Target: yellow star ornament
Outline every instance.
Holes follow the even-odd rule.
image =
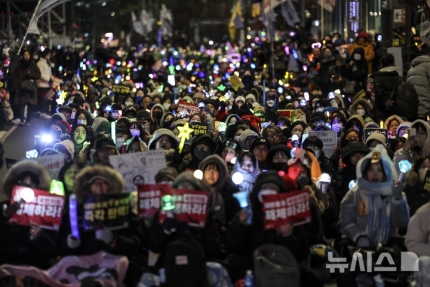
[[[178,137],[180,140],[179,148],[179,152],[182,153],[182,150],[186,140],[190,139],[191,134],[194,132],[194,129],[190,128],[188,122],[186,122],[183,127],[179,126],[177,127],[179,131]]]

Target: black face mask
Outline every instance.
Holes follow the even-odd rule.
[[[202,160],[204,159],[211,154],[210,151],[199,150],[195,150],[194,153],[194,155],[197,159]]]
[[[163,113],[159,111],[154,111],[153,114],[154,121],[155,120],[159,123],[162,117]]]
[[[287,166],[287,163],[273,163],[272,165],[274,169],[279,170],[277,171],[283,170],[281,171],[285,171]]]

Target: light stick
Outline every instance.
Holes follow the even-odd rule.
[[[77,201],[76,196],[75,194],[71,194],[69,198],[69,210],[70,224],[73,238],[79,239],[79,229],[78,225],[77,206]]]
[[[405,174],[409,171],[411,170],[411,163],[407,160],[402,160],[399,162],[399,166],[400,172],[398,179],[398,182],[402,182],[403,179]]]
[[[179,153],[182,153],[182,150],[186,140],[190,139],[190,135],[194,132],[194,129],[190,128],[188,122],[186,122],[183,127],[179,126],[177,127],[179,131],[178,137],[180,140],[179,149]]]

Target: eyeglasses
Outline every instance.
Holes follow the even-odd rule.
[[[279,137],[277,136],[279,135],[274,134],[276,135],[267,135],[267,137],[269,140],[273,140]]]

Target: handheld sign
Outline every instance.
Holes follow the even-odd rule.
[[[116,95],[130,95],[131,93],[131,88],[129,86],[123,85],[113,85],[112,88],[112,92]]]
[[[46,191],[22,186],[15,186],[13,189],[11,199],[11,203],[16,202],[20,202],[20,209],[9,219],[9,223],[13,223],[24,226],[29,226],[31,222],[34,223],[45,229],[59,230],[65,200],[64,196],[53,195]]]
[[[163,190],[170,190],[170,184],[143,184],[138,186],[138,213],[140,217],[147,219],[152,219],[155,215],[160,209],[161,204],[160,202],[161,194]]]
[[[93,195],[92,194],[88,195],[84,198],[84,212],[83,227],[87,230],[96,230],[102,227],[104,227],[112,230],[124,228],[128,226],[130,208],[131,194],[129,193],[123,193],[121,194]]]
[[[183,111],[187,111],[190,115],[197,113],[200,111],[198,105],[190,103],[186,102],[188,101],[180,100],[177,105],[178,106],[177,111],[179,112]]]
[[[161,210],[159,218],[161,225],[165,219],[169,217],[169,213],[173,213],[177,220],[183,222],[187,222],[190,226],[202,228],[205,226],[207,211],[207,207],[209,200],[209,192],[198,191],[194,190],[182,189],[171,189],[167,190],[162,190],[161,195],[162,198],[167,195],[170,195],[169,202],[169,206],[174,206],[174,210]]]
[[[264,226],[265,230],[274,229],[278,229],[282,226],[289,223],[295,225],[299,225],[307,223],[311,221],[310,203],[309,202],[310,195],[308,190],[301,190],[292,192],[275,194],[267,194],[262,196],[262,205],[264,216]]]
[[[326,130],[328,131],[309,131],[308,134],[310,136],[316,136],[322,140],[324,147],[323,145],[323,150],[326,157],[330,158],[334,151],[334,146],[337,146],[337,135],[336,131],[330,130]]]

